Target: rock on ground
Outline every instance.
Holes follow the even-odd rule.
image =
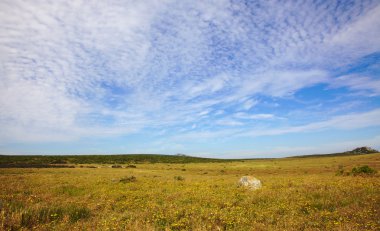
[[[262,185],[261,181],[254,177],[250,176],[245,176],[241,177],[238,184],[241,186],[247,187],[254,190],[259,189],[263,186]]]

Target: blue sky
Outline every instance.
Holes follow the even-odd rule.
[[[229,1],[225,0],[205,1],[111,1],[37,1],[2,0],[0,7],[0,154],[42,154],[183,153],[197,156],[227,158],[277,157],[301,154],[325,153],[349,150],[358,146],[370,146],[380,149],[380,1]]]

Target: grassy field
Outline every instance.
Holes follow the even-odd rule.
[[[379,173],[371,176],[357,176],[335,173],[339,171],[349,172],[353,167],[367,165],[380,171],[380,153],[367,155],[299,158],[211,162],[203,161],[196,163],[152,163],[140,162],[120,164],[129,168],[111,168],[109,164],[74,163],[74,168],[0,168],[0,230],[26,230],[30,229],[43,230],[380,230],[380,180]],[[243,175],[253,175],[262,181],[264,187],[254,191],[237,186],[237,181]]]

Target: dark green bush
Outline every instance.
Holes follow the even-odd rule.
[[[377,173],[377,171],[376,170],[372,168],[367,165],[363,165],[365,166],[355,167],[353,168],[351,172],[354,176],[361,175],[373,175]]]

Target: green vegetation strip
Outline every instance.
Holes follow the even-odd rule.
[[[197,163],[220,162],[228,162],[234,160],[229,160],[206,158],[193,157],[189,156],[169,155],[143,154],[132,154],[130,155],[76,155],[54,156],[45,156],[41,155],[27,156],[20,156],[16,155],[10,156],[4,155],[0,155],[0,167],[17,167],[21,168],[30,166],[33,167],[57,167],[64,166],[64,164],[120,164],[143,163]]]

